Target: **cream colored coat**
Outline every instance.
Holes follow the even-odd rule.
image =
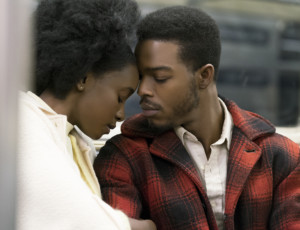
[[[35,95],[29,92],[25,93],[20,93],[19,130],[19,138],[18,143],[19,147],[18,160],[17,225],[17,230],[101,230],[99,229],[111,230],[130,229],[128,219],[122,212],[114,210],[97,196],[93,194],[81,178],[79,170],[66,146],[67,130],[67,120],[66,116],[57,114],[47,108],[47,104],[43,105]],[[91,167],[96,153],[94,148],[91,143],[82,136],[76,135],[79,146],[85,155],[90,159]]]

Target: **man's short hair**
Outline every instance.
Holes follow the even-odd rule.
[[[192,71],[194,71],[209,63],[213,65],[215,69],[215,79],[218,71],[221,49],[219,30],[217,24],[210,16],[201,10],[194,8],[183,6],[177,6],[173,7],[169,7],[158,10],[149,14],[139,23],[137,31],[138,43],[149,39],[156,40],[176,42],[180,46],[179,57]]]

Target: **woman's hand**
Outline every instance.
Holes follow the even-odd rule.
[[[157,230],[156,226],[152,220],[139,220],[131,218],[129,218],[129,222],[132,230]]]

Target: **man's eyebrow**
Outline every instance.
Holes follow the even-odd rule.
[[[148,67],[143,70],[146,71],[153,71],[168,70],[168,71],[172,70],[172,68],[167,66],[160,66],[156,67]]]

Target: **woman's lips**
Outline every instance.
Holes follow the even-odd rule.
[[[109,134],[110,132],[110,127],[109,126],[105,126],[105,130],[104,134]]]
[[[113,129],[117,126],[115,124],[109,124],[105,126],[105,134],[109,134],[111,132],[109,131]]]

